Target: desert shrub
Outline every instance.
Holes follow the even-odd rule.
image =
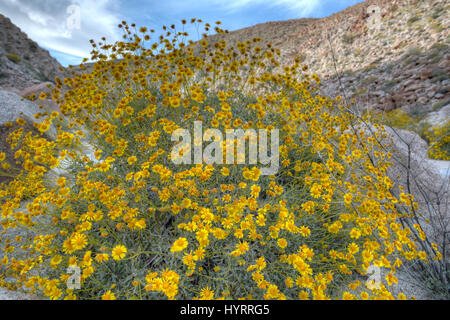
[[[435,69],[433,73],[433,81],[435,82],[439,82],[444,81],[450,79],[450,76],[446,73],[441,70]]]
[[[382,123],[388,126],[400,129],[404,129],[412,131],[417,131],[417,125],[418,121],[414,118],[409,115],[408,113],[401,109],[395,109],[386,113],[378,113],[376,116],[377,122]]]
[[[344,36],[343,34],[342,39],[343,43],[348,44],[352,44],[356,38],[357,36],[356,34],[349,32],[345,33],[344,32]]]
[[[429,157],[433,159],[444,160],[450,160],[450,119],[445,124],[426,128],[423,133],[424,138],[429,142],[429,148],[428,153]]]
[[[447,44],[440,42],[435,42],[431,47],[432,54],[433,53],[440,53],[445,52],[447,51],[449,46]]]
[[[365,88],[361,88],[357,89],[352,95],[352,98],[354,98],[367,93],[369,91]]]
[[[432,29],[436,32],[443,32],[441,31],[445,30],[445,26],[444,26],[438,22],[435,22],[431,24]]]
[[[434,104],[433,103],[432,110],[434,112],[435,112],[441,109],[442,107],[448,105],[446,104],[450,104],[450,98],[446,99],[445,99],[438,102]]]
[[[405,59],[401,62],[405,65],[408,65],[417,61],[419,57],[422,53],[422,49],[417,47],[410,47],[406,53],[404,54],[402,58]]]
[[[9,60],[17,64],[21,61],[20,55],[19,57],[17,54],[11,53],[7,53],[6,56]]]
[[[93,43],[94,68],[57,81],[52,95],[60,110],[44,117],[36,127],[42,134],[54,125],[58,132],[56,142],[50,142],[24,130],[12,132],[9,140],[17,161],[24,168],[13,181],[0,187],[2,225],[4,232],[21,231],[22,236],[0,238],[4,255],[0,262],[3,269],[0,284],[9,288],[24,288],[54,299],[173,298],[334,299],[395,299],[387,288],[398,281],[394,273],[404,260],[429,259],[410,238],[411,230],[402,226],[398,218],[408,218],[410,212],[399,210],[398,204],[415,207],[412,197],[400,191],[386,175],[390,155],[381,151],[376,139],[383,135],[382,127],[374,124],[369,131],[339,96],[333,100],[318,94],[319,77],[309,74],[298,58],[291,67],[282,68],[278,60],[280,52],[268,44],[259,48],[260,39],[230,45],[221,40],[209,49],[207,36],[196,43],[183,41],[185,33],[169,34],[152,44],[147,43],[151,36],[144,27],[137,34],[123,22],[124,40],[111,45]],[[172,133],[181,128],[192,129],[195,121],[201,121],[204,128],[268,129],[272,138],[279,129],[280,168],[274,175],[263,175],[259,165],[174,164]],[[365,287],[361,281],[372,264],[389,270],[379,287]],[[81,289],[67,288],[70,266],[81,269]],[[234,151],[234,140],[223,146]],[[206,147],[210,144],[195,140],[196,146]],[[190,153],[184,148],[182,157]]]
[[[51,80],[47,74],[45,72],[43,68],[39,68],[36,72],[40,80],[44,82],[48,82],[51,81]]]
[[[29,47],[31,52],[33,52],[37,51],[38,47],[38,45],[34,42],[29,42]]]
[[[370,85],[371,84],[377,81],[379,79],[375,76],[370,76],[368,77],[367,77],[363,80],[361,81],[361,85],[364,86]]]
[[[420,17],[418,16],[414,16],[410,18],[407,21],[408,26],[410,26],[414,24],[416,22],[420,20]]]
[[[430,15],[433,19],[437,19],[441,16],[443,12],[443,8],[441,7],[435,7],[431,13]]]
[[[432,127],[429,125],[422,125],[418,119],[411,116],[406,112],[401,109],[396,109],[386,113],[370,114],[378,122],[390,127],[412,131],[418,133],[429,145],[428,154],[431,159],[446,160],[450,159],[450,134],[449,136],[450,121],[447,121],[444,125]]]
[[[390,80],[386,81],[383,85],[382,89],[383,91],[387,91],[391,89],[397,85],[398,83],[398,81],[396,80]]]
[[[376,68],[377,67],[377,63],[371,63],[371,64],[366,66],[363,70],[366,72],[368,72]]]

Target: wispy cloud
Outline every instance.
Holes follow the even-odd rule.
[[[91,49],[89,39],[99,40],[103,36],[107,37],[107,42],[111,43],[121,38],[121,32],[116,26],[123,20],[152,28],[158,31],[163,24],[169,25],[185,18],[201,18],[207,22],[222,21],[224,28],[231,30],[247,27],[264,22],[309,17],[322,17],[343,9],[363,0],[162,0],[10,0],[0,0],[0,13],[10,18],[14,24],[20,27],[27,35],[41,46],[49,50],[63,65],[78,63],[85,57],[89,57]],[[80,29],[69,29],[67,23],[67,19],[70,14],[67,10],[70,5],[78,5],[80,9]],[[187,31],[194,35],[198,32],[194,28]]]
[[[225,0],[195,0],[195,8],[202,10],[218,10],[226,14],[231,14],[251,8],[260,7],[265,9],[270,8],[286,11],[292,11],[295,15],[302,16],[308,15],[321,6],[321,0]],[[191,2],[183,0],[170,0],[167,4],[176,11],[185,10],[189,10],[193,6]]]
[[[320,7],[320,0],[230,0],[226,1],[214,0],[213,2],[217,3],[222,5],[229,10],[234,11],[240,10],[245,7],[262,5],[274,7],[280,7],[287,10],[291,10],[295,11],[300,15],[309,15],[315,10]]]

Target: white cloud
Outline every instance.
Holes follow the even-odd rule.
[[[248,6],[253,5],[262,5],[274,7],[282,7],[289,10],[298,11],[298,15],[302,16],[310,14],[316,9],[320,6],[320,0],[230,0],[226,1],[218,0],[213,0],[212,2],[217,5],[222,5],[226,9],[233,12],[241,9]],[[210,3],[212,1],[207,1]]]
[[[43,47],[73,56],[84,57],[90,57],[91,47],[89,41],[91,39],[98,40],[105,35],[109,43],[120,39],[119,30],[116,25],[122,20],[116,12],[118,11],[118,0],[98,0],[94,1],[88,0],[0,0],[0,11],[32,39],[38,43]],[[80,29],[72,29],[68,27],[67,20],[70,15],[66,8],[72,5],[79,5]]]
[[[61,58],[63,53],[69,57],[65,60],[72,62],[75,57],[90,57],[91,46],[88,40],[93,39],[97,41],[105,35],[109,44],[121,38],[121,32],[116,26],[123,20],[130,20],[126,17],[122,17],[121,13],[127,8],[133,18],[141,21],[145,25],[152,24],[157,30],[160,25],[174,22],[180,15],[185,19],[187,12],[204,16],[214,16],[220,19],[225,16],[227,23],[232,25],[232,30],[254,24],[253,10],[260,8],[278,13],[277,17],[281,17],[288,13],[292,17],[302,17],[309,16],[324,7],[323,0],[181,0],[145,0],[145,5],[129,0],[0,0],[0,12],[11,19],[13,23],[22,29],[27,35],[41,46],[58,53]],[[78,5],[80,9],[80,29],[68,29],[67,20],[71,13],[67,9],[72,5]]]
[[[192,12],[193,8],[197,8],[197,11],[210,11],[215,10],[216,12],[223,13],[230,15],[236,14],[240,11],[244,11],[253,7],[258,6],[266,8],[271,8],[274,10],[281,10],[285,12],[295,12],[295,16],[300,17],[308,16],[323,5],[323,0],[194,0],[190,1],[184,0],[169,0],[160,6],[167,6],[169,12],[173,12],[182,13],[187,11]]]

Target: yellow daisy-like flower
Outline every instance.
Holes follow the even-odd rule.
[[[126,247],[122,245],[117,245],[112,251],[112,255],[113,259],[118,260],[120,260],[124,258],[127,252],[127,248]]]
[[[85,234],[77,233],[72,237],[72,238],[70,242],[73,250],[80,250],[84,248],[87,244],[87,238]]]
[[[102,296],[102,300],[116,300],[116,298],[114,294],[114,293],[111,292],[111,290],[109,290],[104,294]]]
[[[173,244],[171,248],[171,251],[172,253],[181,251],[185,249],[188,245],[188,242],[186,238],[178,238]]]
[[[96,261],[100,263],[106,261],[110,260],[109,259],[109,255],[105,253],[101,253],[103,254],[97,254],[96,257]]]
[[[342,296],[342,300],[355,300],[356,297],[352,294],[348,292],[344,292]]]
[[[214,290],[212,290],[208,287],[206,287],[202,289],[200,295],[200,300],[210,300],[214,298]]]
[[[57,256],[54,256],[51,260],[50,264],[52,267],[56,266],[62,262],[62,257],[59,255],[55,255]]]
[[[280,248],[285,248],[287,246],[287,242],[286,239],[282,238],[281,238],[279,239],[278,239],[277,243]]]
[[[358,239],[361,235],[361,231],[359,229],[355,228],[353,228],[350,233],[350,237],[353,238]]]
[[[137,161],[137,160],[136,156],[132,156],[127,159],[128,163],[129,164],[131,165]]]
[[[369,299],[369,295],[368,293],[363,291],[360,295],[362,300],[367,300]]]
[[[300,234],[304,237],[308,237],[311,233],[310,229],[308,227],[304,226],[303,225],[300,229]]]
[[[229,174],[229,169],[225,167],[223,168],[222,168],[221,172],[223,176],[228,176]]]
[[[344,202],[348,205],[350,205],[352,201],[353,196],[351,196],[353,195],[348,193],[344,195]]]

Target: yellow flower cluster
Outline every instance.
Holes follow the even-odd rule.
[[[157,277],[158,273],[156,272],[150,272],[146,275],[145,279],[147,283],[144,290],[151,291],[158,291],[162,292],[170,299],[174,299],[178,292],[179,275],[173,271],[169,270],[165,270],[167,271],[162,272],[160,277]]]
[[[431,159],[450,160],[450,120],[447,120],[445,124],[439,126],[433,127],[425,131],[425,136],[430,142],[428,153]]]
[[[348,288],[354,274],[366,275],[371,264],[389,269],[388,285],[396,282],[394,274],[403,259],[428,259],[419,249],[412,236],[420,227],[413,230],[403,227],[398,218],[409,218],[409,207],[418,208],[412,197],[402,193],[387,176],[389,157],[376,142],[384,133],[382,127],[376,125],[373,135],[364,129],[342,98],[332,99],[319,95],[319,77],[308,74],[299,57],[288,67],[281,67],[279,50],[259,39],[229,44],[219,38],[204,37],[198,42],[186,41],[186,32],[177,32],[175,26],[165,27],[166,34],[150,45],[152,31],[142,27],[139,32],[123,21],[124,40],[111,45],[93,42],[93,65],[74,72],[72,77],[57,81],[51,97],[59,107],[59,114],[44,114],[39,129],[43,133],[54,127],[57,133],[54,141],[20,127],[8,139],[20,169],[14,180],[0,185],[1,224],[3,229],[19,229],[27,236],[1,237],[0,285],[15,289],[24,287],[53,299],[101,299],[130,298],[209,299],[216,298],[291,299],[392,298],[387,287],[340,294],[339,288]],[[171,160],[171,135],[177,128],[192,128],[194,120],[224,131],[230,128],[280,130],[280,167],[277,175],[263,176],[259,165],[175,165]],[[81,290],[67,288],[67,266],[77,266],[81,272]],[[93,157],[85,154],[86,144],[93,148]],[[65,174],[55,177],[54,169],[62,168]],[[227,32],[215,26],[217,34]],[[201,24],[202,20],[194,19],[190,23]]]

